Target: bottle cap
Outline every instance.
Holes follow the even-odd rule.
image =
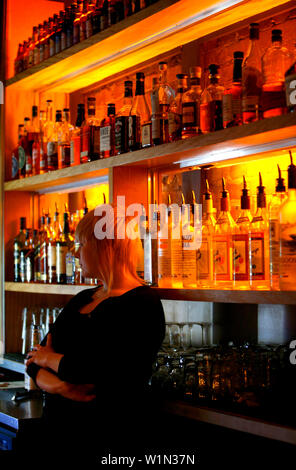
[[[293,163],[292,151],[289,151],[291,163],[290,164],[288,167],[288,189],[295,189],[296,187],[296,167]]]
[[[204,199],[206,200],[210,200],[212,199],[212,195],[209,189],[209,184],[207,178],[206,181],[206,190],[204,194]]]
[[[245,176],[243,176],[243,186],[241,198],[241,209],[244,210],[249,210],[250,208],[250,197],[248,193],[249,191],[247,188],[247,186]]]
[[[143,78],[143,81],[145,77],[143,72],[139,72],[137,73],[136,74],[136,79],[138,80],[142,80]]]
[[[200,78],[201,76],[201,67],[199,66],[192,66],[194,67],[190,67],[190,78],[196,78],[194,77]]]
[[[278,169],[278,171],[279,177],[276,179],[277,183],[275,190],[277,192],[285,192],[286,190],[286,188],[284,184],[284,180],[281,176],[281,171],[279,165],[277,165]]]
[[[229,194],[227,190],[226,189],[225,180],[223,176],[222,179],[222,192],[221,194],[222,196],[220,200],[220,207],[221,211],[229,211]]]
[[[233,54],[234,59],[243,59],[244,57],[244,53],[241,51],[235,51]]]
[[[82,109],[86,107],[85,106],[83,103],[79,103],[78,105],[78,109]]]
[[[215,64],[210,64],[209,67],[209,72],[211,76],[216,75],[218,75],[220,66]]]
[[[249,27],[249,38],[252,39],[259,39],[259,24],[257,23],[251,23]]]
[[[107,106],[107,110],[108,108],[107,112],[108,116],[113,115],[115,115],[115,104],[113,103],[108,103]]]

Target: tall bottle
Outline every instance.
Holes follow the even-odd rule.
[[[190,205],[185,205],[185,201],[183,197],[182,216],[182,223],[181,221],[182,229],[182,280],[184,288],[196,288],[197,284],[196,253],[196,246],[198,234],[197,227],[195,227],[197,211],[197,207],[195,200],[195,194],[192,190],[192,201]]]
[[[115,155],[124,153],[128,151],[129,125],[129,118],[132,106],[133,95],[132,86],[133,86],[132,81],[128,80],[124,82],[124,96],[123,105],[120,109],[115,118]]]
[[[40,159],[39,170],[40,174],[44,174],[47,170],[47,150],[46,135],[45,130],[46,132],[46,112],[42,110],[40,110],[40,122],[39,120],[40,128],[39,140],[40,150]]]
[[[224,92],[224,87],[219,84],[219,78],[220,80],[219,71],[219,66],[215,64],[211,64],[209,67],[209,83],[208,87],[203,90],[201,97],[200,114],[201,132],[206,133],[223,129],[222,101]]]
[[[281,170],[278,164],[278,176],[275,191],[270,202],[269,207],[269,239],[270,261],[270,285],[272,290],[279,290],[279,270],[280,252],[279,254],[280,246],[280,234],[279,215],[281,206],[287,198],[286,188],[284,182],[284,180],[281,175]]]
[[[159,216],[158,212],[155,208],[151,208],[150,219],[151,217],[151,226],[149,226],[149,221],[148,216],[145,216],[143,228],[144,228],[143,235],[144,263],[144,279],[149,285],[158,286],[158,267],[157,244],[157,232],[158,228]]]
[[[226,188],[224,177],[222,180],[222,192],[220,202],[220,212],[215,225],[215,231],[213,245],[214,277],[214,281],[218,288],[231,289],[233,286],[233,241],[232,237],[235,226],[235,223],[230,212],[230,203],[229,194]]]
[[[138,72],[136,75],[136,88],[135,95],[130,113],[129,120],[129,150],[133,150],[132,151],[140,149],[142,146],[151,145],[151,128],[150,111],[145,96],[145,78],[144,73]]]
[[[231,87],[224,92],[223,99],[223,124],[224,128],[236,126],[242,124],[242,63],[244,54],[240,51],[236,51],[233,55],[234,59],[233,70],[233,78]]]
[[[80,165],[80,149],[81,143],[80,145],[81,136],[80,138],[82,124],[85,120],[85,105],[81,103],[79,103],[77,109],[77,116],[74,129],[73,129],[71,134],[70,149],[70,166]]]
[[[101,121],[100,128],[100,158],[107,158],[111,156],[114,156],[115,152],[115,104],[110,102],[107,106],[107,116]]]
[[[167,80],[167,62],[161,61],[163,62],[159,62],[159,71],[160,73],[159,78],[158,99],[160,110],[161,115],[160,126],[160,131],[161,139],[160,143],[165,143],[169,142],[168,117],[168,112],[171,105],[175,97],[175,92],[169,84]]]
[[[74,129],[72,125],[70,124],[69,119],[70,119],[69,112],[69,108],[64,108],[63,111],[62,125],[60,131],[60,137],[58,141],[58,169],[64,168],[70,166],[70,144],[72,136],[72,133]]]
[[[47,144],[47,167],[48,171],[53,171],[58,169],[58,152],[59,146],[62,142],[63,127],[62,124],[62,114],[61,110],[56,110],[56,115],[55,122],[52,134],[48,137]]]
[[[87,115],[85,120],[82,125],[81,130],[81,145],[80,162],[83,163],[96,160],[100,158],[100,125],[99,121],[96,117],[96,97],[88,97],[87,102]]]
[[[23,283],[27,282],[26,275],[26,258],[30,250],[30,229],[26,229],[25,234],[25,240],[23,246],[20,251],[20,279],[22,283]]]
[[[32,145],[32,175],[36,175],[40,173],[40,126],[38,116],[38,107],[33,105],[32,110],[32,130],[31,128],[33,142]]]
[[[34,281],[34,265],[35,247],[35,243],[37,232],[35,228],[30,234],[28,245],[28,250],[25,256],[25,282],[29,283]]]
[[[258,121],[261,117],[261,97],[263,80],[261,70],[261,52],[258,45],[259,39],[259,23],[251,23],[249,29],[249,43],[248,50],[243,63],[242,72],[242,85],[243,89],[242,94],[242,101],[243,123],[249,123],[254,121]]]
[[[175,99],[171,103],[168,113],[168,120],[169,140],[170,142],[180,140],[182,136],[182,108],[183,96],[186,91],[188,87],[187,84],[187,80],[188,76],[185,74],[177,74],[178,85],[177,92]]]
[[[160,110],[159,95],[159,83],[157,77],[153,77],[152,82],[152,90],[150,94],[151,100],[151,125],[152,141],[153,145],[158,145],[164,142],[163,134],[164,130],[163,115]]]
[[[20,220],[20,231],[14,240],[14,282],[21,282],[20,265],[20,253],[24,246],[26,237],[26,217],[21,217]]]
[[[172,216],[170,207],[170,200],[168,206],[162,203],[158,208],[158,229],[157,238],[158,268],[158,287],[163,288],[168,288],[172,287],[171,270],[171,218]]]
[[[287,113],[285,90],[285,73],[292,63],[292,56],[288,49],[282,45],[282,32],[279,28],[272,30],[272,44],[265,52],[262,58],[263,86],[262,90],[263,92],[262,98],[263,116],[264,118],[285,114]]]
[[[48,283],[56,283],[56,245],[57,241],[60,237],[62,232],[59,221],[59,213],[56,204],[56,209],[54,215],[54,219],[53,224],[49,226],[49,231],[47,243],[47,255],[48,259],[47,268],[47,273]]]
[[[169,226],[168,228],[171,233],[170,241],[171,239],[171,277],[172,287],[177,288],[183,288],[183,256],[182,233],[182,228],[181,207],[174,203],[172,206],[171,214],[169,218]]]
[[[294,165],[291,151],[289,151],[291,163],[288,168],[288,197],[285,202],[281,205],[279,214],[280,228],[280,277],[279,284],[280,290],[295,290],[296,288],[295,280],[296,252],[296,174],[296,166]]]
[[[39,233],[40,251],[40,282],[43,283],[47,283],[48,260],[48,251],[47,247],[49,235],[49,232],[47,222],[47,217],[44,213],[40,218],[41,225]]]
[[[17,145],[13,151],[12,150],[11,161],[11,178],[16,180],[19,176],[19,149],[18,151],[24,132],[24,124],[19,124],[18,127],[18,141]]]
[[[200,104],[202,91],[200,83],[201,83],[201,67],[197,66],[190,68],[190,89],[184,93],[182,103],[182,139],[185,139],[201,133],[200,124]]]
[[[53,115],[52,100],[47,100],[46,118],[46,122],[44,124],[44,128],[43,132],[44,136],[44,143],[46,155],[47,162],[47,166],[46,170],[50,171],[57,169],[57,142],[55,139],[55,124],[53,120]]]
[[[31,159],[31,152],[29,138],[30,118],[26,117],[24,119],[24,131],[21,139],[19,143],[18,150],[19,173],[19,178],[21,179],[26,177],[26,165],[29,169],[29,167]]]
[[[71,251],[71,247],[74,243],[73,239],[70,234],[69,219],[68,212],[64,212],[63,217],[63,231],[60,237],[56,242],[56,268],[57,284],[66,284],[67,282],[66,260],[66,256],[69,250]]]
[[[249,230],[249,248],[250,270],[250,285],[251,289],[263,289],[265,290],[270,288],[269,257],[269,232],[268,213],[266,207],[266,199],[265,188],[262,183],[261,173],[259,171],[259,185],[257,188],[257,210],[251,222]]]
[[[41,263],[40,258],[40,242],[39,231],[34,229],[33,233],[34,257],[34,282],[35,282],[39,283],[41,279],[40,267]]]
[[[213,207],[213,202],[212,195],[209,189],[208,179],[206,182],[206,190],[203,196],[203,206],[202,229],[202,243],[196,254],[197,268],[197,286],[204,288],[212,288],[214,279],[213,274],[213,237],[214,239],[216,221],[215,216],[215,211]]]
[[[241,198],[241,210],[239,216],[236,221],[233,232],[233,274],[234,288],[239,289],[249,289],[249,229],[252,218],[250,210],[250,196],[249,196],[245,177],[243,177],[243,186]]]

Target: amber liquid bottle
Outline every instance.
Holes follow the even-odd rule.
[[[185,74],[177,74],[178,85],[177,92],[175,99],[172,101],[168,111],[168,122],[169,140],[170,142],[180,140],[182,136],[182,108],[183,96],[186,91],[188,87],[187,84],[187,80],[188,76]]]
[[[100,157],[100,125],[99,121],[96,117],[96,97],[89,97],[87,101],[87,115],[86,119],[83,123],[81,129],[81,148],[80,159],[81,163],[85,163],[91,161],[98,160]]]
[[[67,282],[66,260],[66,256],[71,247],[74,243],[73,239],[70,234],[69,219],[68,214],[66,211],[63,216],[64,220],[63,227],[63,231],[60,237],[56,242],[56,268],[57,284],[66,284]]]
[[[220,77],[218,72],[220,67],[212,63],[209,67],[209,84],[207,88],[203,91],[201,97],[200,114],[200,118],[201,132],[206,133],[223,129],[222,101],[224,92],[224,87],[219,84]]]
[[[115,153],[116,155],[124,153],[128,151],[128,141],[129,121],[129,117],[132,106],[133,93],[132,90],[132,81],[125,81],[124,84],[125,89],[124,94],[124,98],[123,105],[117,114],[115,118]]]
[[[100,132],[100,158],[107,158],[111,156],[114,156],[115,152],[115,104],[109,103],[107,106],[107,117],[101,121]]]
[[[151,145],[152,141],[150,111],[145,97],[145,93],[144,82],[145,78],[144,73],[140,72],[136,74],[136,90],[135,95],[130,113],[129,120],[129,150],[133,150],[132,151],[140,149],[142,146]]]
[[[243,123],[249,123],[254,121],[258,121],[261,117],[261,102],[262,86],[263,80],[261,70],[261,54],[259,46],[258,48],[259,36],[259,24],[255,23],[251,23],[249,31],[249,48],[243,63],[242,72],[242,85],[243,89],[242,94],[242,101]]]
[[[79,103],[81,104],[78,104],[77,115],[75,126],[72,132],[70,144],[70,166],[80,165],[80,144],[81,136],[80,138],[82,124],[85,120],[85,108],[84,104]]]
[[[226,128],[241,125],[242,123],[242,64],[244,53],[239,51],[235,51],[233,57],[234,57],[233,74],[233,79],[231,87],[224,92],[223,99],[223,124],[224,128]]]
[[[182,103],[182,139],[186,139],[193,136],[197,135],[201,133],[200,126],[200,103],[202,90],[200,85],[201,79],[201,67],[190,67],[190,89],[184,93]]]

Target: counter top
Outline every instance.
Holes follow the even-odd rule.
[[[23,400],[19,402],[12,401],[11,398],[16,394],[14,393],[22,391],[25,389],[17,388],[12,388],[5,390],[0,390],[0,426],[3,424],[17,431],[22,430],[27,424],[33,420],[39,420],[42,415],[42,398],[30,398]]]

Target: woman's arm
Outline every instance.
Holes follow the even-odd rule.
[[[55,352],[52,346],[52,337],[50,333],[47,336],[46,346],[37,345],[34,350],[29,352],[27,356],[28,358],[26,364],[29,365],[32,363],[34,363],[40,367],[50,369],[56,373],[58,372],[59,366],[60,361],[63,355]]]
[[[51,394],[57,394],[66,398],[74,401],[87,402],[92,400],[95,398],[94,389],[94,385],[90,384],[73,384],[60,380],[56,375],[45,369],[41,368],[38,372],[36,376],[36,383],[40,389],[47,392]]]

